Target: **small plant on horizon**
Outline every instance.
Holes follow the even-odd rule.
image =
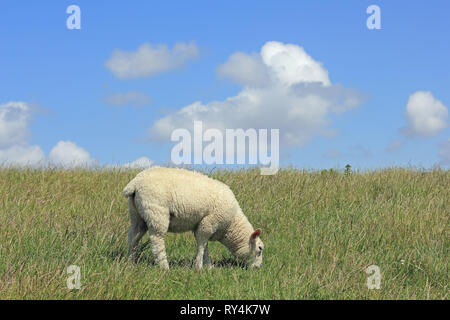
[[[348,163],[345,167],[345,168],[344,174],[346,175],[350,175],[352,173],[351,169],[351,165],[349,164]]]

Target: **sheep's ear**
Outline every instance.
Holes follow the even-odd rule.
[[[252,233],[251,238],[254,239],[255,239],[260,236],[261,232],[261,229],[258,229]]]

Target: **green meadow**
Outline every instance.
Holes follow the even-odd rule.
[[[122,188],[137,174],[137,170],[71,170],[43,169],[0,169],[0,299],[449,299],[449,259],[450,171],[441,169],[423,170],[397,168],[360,172],[333,170],[311,171],[285,168],[272,176],[261,176],[258,169],[234,171],[212,171],[211,176],[229,185],[253,226],[262,229],[261,237],[265,245],[263,266],[259,269],[245,269],[238,265],[221,243],[210,243],[210,252],[215,268],[196,272],[192,265],[197,248],[192,233],[167,235],[166,244],[170,270],[165,272],[156,267],[145,235],[139,249],[140,256],[136,264],[126,259],[128,222],[127,200],[121,195]],[[380,289],[368,289],[365,269],[372,265],[378,266],[381,272]],[[71,265],[80,266],[81,289],[68,289],[67,280],[71,275],[66,270]]]

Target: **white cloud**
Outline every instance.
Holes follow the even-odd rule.
[[[262,60],[260,55],[256,54],[250,55],[238,51],[230,56],[227,62],[218,66],[217,71],[220,76],[224,78],[228,78],[245,86],[253,86],[260,87],[265,85],[269,80],[269,76],[267,72],[267,69]]]
[[[302,47],[292,44],[285,44],[274,41],[266,43],[262,48],[261,55],[264,62],[268,67],[271,74],[279,81],[284,84],[291,85],[297,83],[304,83],[319,82],[326,86],[331,84],[328,75],[328,71],[323,68],[320,62],[316,61],[307,54]]]
[[[410,95],[406,108],[406,112],[407,126],[401,129],[404,134],[411,137],[430,137],[435,135],[447,127],[448,109],[442,102],[434,98],[431,92],[427,91],[418,91]]]
[[[34,145],[29,145],[27,139],[31,133],[28,127],[32,114],[32,108],[28,103],[22,102],[9,102],[4,104],[0,104],[0,167],[39,167],[44,168],[50,165],[65,168],[86,167],[92,167],[98,165],[98,161],[92,158],[89,152],[74,143],[70,141],[59,141],[51,150],[47,158],[40,146]],[[126,163],[121,167],[134,168],[143,168],[150,167],[153,162],[144,156],[132,162]]]
[[[450,138],[445,141],[442,141],[439,145],[439,156],[443,165],[450,165]]]
[[[18,144],[24,144],[31,133],[28,128],[28,125],[31,119],[31,109],[28,104],[21,102],[9,102],[5,104],[0,104],[0,148],[4,148]]]
[[[105,102],[111,105],[116,106],[132,106],[139,107],[148,104],[152,101],[151,97],[146,94],[147,93],[136,91],[130,91],[123,93],[115,93],[105,98]]]
[[[106,170],[107,169],[118,169],[122,168],[131,169],[143,169],[150,168],[154,163],[153,161],[148,158],[144,156],[137,159],[131,162],[129,162],[122,164],[109,164],[105,165]]]
[[[127,168],[129,168],[142,169],[151,167],[153,165],[153,161],[146,157],[140,157],[134,161],[123,164],[122,167]]]
[[[328,75],[328,71],[324,69],[320,62],[316,61],[307,54],[302,47],[292,44],[285,44],[274,41],[266,43],[262,48],[260,53],[254,53],[250,55],[242,52],[237,52],[231,55],[228,60],[217,68],[219,75],[237,82],[245,86],[249,86],[262,87],[266,85],[278,85],[280,84],[288,86],[299,83],[319,83],[325,86],[331,85]]]
[[[27,141],[31,133],[28,127],[32,114],[32,109],[29,104],[22,102],[16,102],[12,101],[4,104],[0,104],[0,166],[37,166],[45,164],[45,156],[40,147],[35,145],[30,146]]]
[[[0,166],[7,166],[5,167],[14,166],[23,167],[27,166],[34,167],[44,166],[46,162],[46,158],[44,153],[39,146],[33,145],[34,146],[23,145],[15,145],[4,149],[0,149]]]
[[[97,160],[93,159],[89,153],[89,152],[70,141],[59,141],[52,149],[49,154],[48,160],[50,164],[66,168],[83,167],[88,167],[96,165],[98,163]]]
[[[191,43],[176,43],[171,50],[165,44],[153,45],[147,43],[140,46],[137,51],[132,52],[118,50],[114,50],[110,58],[106,63],[106,67],[118,78],[124,78],[128,79],[133,78],[150,77],[158,73],[172,70],[181,67],[188,60],[198,56],[199,51],[195,44]]]
[[[329,115],[333,112],[343,112],[357,106],[362,100],[361,95],[354,90],[344,88],[339,85],[331,85],[328,76],[328,72],[299,46],[274,42],[268,42],[262,47],[260,58],[243,54],[234,55],[223,65],[219,69],[219,73],[242,83],[244,87],[240,93],[221,101],[213,101],[205,104],[199,101],[193,103],[156,121],[150,129],[150,139],[168,141],[173,130],[177,128],[184,128],[192,130],[194,120],[202,120],[205,127],[222,129],[229,128],[253,128],[258,129],[269,128],[280,129],[280,141],[293,146],[301,146],[307,143],[315,135],[331,136],[335,133],[329,129]],[[260,68],[259,62],[265,70],[260,72],[268,75],[268,82],[258,85],[254,78],[244,74],[249,70]],[[250,65],[247,69],[241,65],[248,60]],[[239,69],[244,72],[239,74]]]

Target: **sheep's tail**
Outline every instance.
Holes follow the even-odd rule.
[[[123,190],[122,193],[125,197],[131,199],[131,203],[134,208],[135,211],[138,212],[135,202],[135,195],[136,189],[135,185],[134,180],[131,180]]]
[[[135,180],[134,179],[128,183],[125,187],[122,192],[123,196],[127,198],[132,197],[134,198],[134,193],[135,195],[136,189]]]

